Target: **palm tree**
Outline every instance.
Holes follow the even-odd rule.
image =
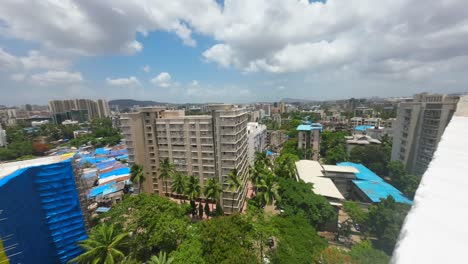
[[[271,159],[267,156],[266,151],[262,152],[256,152],[255,155],[255,159],[254,164],[263,164],[268,167],[271,167],[272,165]]]
[[[260,199],[265,205],[272,205],[274,200],[280,201],[280,197],[278,193],[279,186],[277,182],[275,180],[274,175],[270,173],[265,178],[261,179],[259,187],[258,195]]]
[[[238,188],[239,188],[241,184],[240,182],[240,178],[238,177],[238,173],[237,169],[233,169],[228,175],[228,177],[227,181],[228,187],[231,191],[232,192],[232,196],[231,215],[234,211],[234,200],[235,194]]]
[[[170,264],[173,262],[173,258],[172,257],[168,258],[165,252],[161,251],[160,251],[158,256],[152,256],[151,259],[146,263],[149,264]]]
[[[130,173],[131,173],[131,177],[130,178],[132,182],[138,184],[138,188],[140,194],[141,192],[142,183],[145,181],[145,174],[144,176],[143,166],[138,164],[133,164],[135,165],[132,165]]]
[[[171,178],[175,172],[176,171],[175,168],[174,164],[170,163],[169,159],[167,157],[160,162],[159,173],[159,179],[164,181],[165,187],[165,193],[166,197],[168,195],[167,180]]]
[[[185,192],[186,186],[187,177],[183,174],[179,172],[177,172],[174,174],[173,183],[172,181],[171,191],[182,197],[182,198],[185,204],[185,200],[183,196]]]
[[[187,182],[186,185],[185,193],[188,197],[190,201],[190,203],[192,207],[192,216],[194,215],[193,211],[197,208],[193,208],[195,198],[199,197],[201,192],[201,190],[200,183],[198,178],[192,175],[192,176],[189,177]]]
[[[296,161],[298,161],[297,156],[290,154],[284,154],[276,160],[275,165],[275,174],[279,177],[287,178],[296,180],[297,176]]]
[[[128,234],[126,233],[120,233],[115,230],[113,225],[102,224],[90,232],[88,239],[79,242],[79,244],[85,251],[83,254],[69,261],[69,263],[97,263],[112,264],[121,260],[125,257],[123,252],[124,248],[124,240]]]
[[[222,194],[223,190],[222,186],[221,185],[216,179],[212,178],[210,179],[208,179],[207,183],[205,186],[204,190],[204,194],[207,200],[207,204],[209,199],[216,201],[217,206],[220,206],[220,202],[219,202],[221,194]]]

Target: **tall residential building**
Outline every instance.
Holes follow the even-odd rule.
[[[202,190],[209,178],[214,178],[223,184],[224,191],[222,196],[221,203],[226,213],[237,212],[241,210],[245,200],[247,188],[248,167],[247,152],[247,133],[248,111],[244,109],[222,104],[224,105],[211,105],[207,107],[208,115],[185,116],[183,111],[166,110],[162,108],[140,108],[137,112],[121,115],[121,127],[129,152],[129,162],[142,164],[147,177],[143,187],[144,192],[164,194],[166,185],[164,181],[160,179],[158,170],[160,161],[167,158],[176,166],[177,170],[189,175],[193,175],[199,178]],[[235,191],[234,200],[232,194],[225,183],[228,175],[235,167],[238,171],[238,175],[241,180],[241,187]],[[170,187],[170,179],[166,184]]]
[[[110,113],[109,106],[106,100],[98,99],[100,100],[95,101],[88,99],[72,99],[68,100],[55,100],[49,101],[49,109],[53,118],[55,122],[61,124],[65,120],[72,120],[82,122],[89,121],[95,118],[109,117]]]
[[[320,145],[320,134],[323,129],[322,125],[318,123],[312,123],[308,124],[302,124],[297,127],[298,135],[298,149],[302,149],[307,157],[317,161],[319,159]]]
[[[251,122],[247,124],[248,142],[248,156],[249,164],[253,166],[255,158],[255,153],[258,152],[262,152],[266,149],[267,131],[266,125],[260,124],[256,122]]]
[[[7,144],[6,131],[2,129],[2,126],[0,122],[0,147],[5,147]]]
[[[433,156],[433,154],[447,125],[450,121],[455,111],[459,97],[444,95],[422,93],[414,96],[413,101],[404,102],[400,103],[397,113],[397,119],[395,123],[392,152],[392,160],[397,160],[402,162],[410,173],[421,175],[425,172]]]
[[[55,263],[66,263],[83,252],[76,242],[87,239],[85,225],[74,175],[74,169],[72,165],[71,155],[66,154],[62,156],[55,156],[15,162],[0,164],[0,240],[3,244],[3,248],[0,247],[0,255],[8,258],[1,263],[36,263],[40,264]]]

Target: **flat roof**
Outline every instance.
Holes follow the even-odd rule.
[[[33,159],[29,160],[10,162],[0,164],[0,179],[11,174],[20,169],[31,167],[51,164],[63,161],[68,159],[72,157],[75,153],[73,151],[72,153],[64,154],[56,156],[53,156]]]
[[[366,129],[370,129],[374,128],[374,126],[366,125],[358,125],[360,126],[356,126],[354,129],[354,130],[359,131],[365,131]]]
[[[359,171],[354,167],[350,166],[346,166],[328,165],[322,165],[323,169],[326,171],[332,172],[349,173],[359,173]]]
[[[391,185],[385,182],[381,181],[353,180],[353,183],[373,202],[380,202],[381,199],[385,199],[389,196],[392,196],[396,202],[409,204],[410,206],[413,202],[407,198],[397,189]]]
[[[380,181],[383,182],[384,180],[366,167],[362,164],[355,163],[351,162],[342,162],[337,164],[339,166],[353,167],[358,170],[358,173],[355,173],[358,180],[376,181]]]
[[[306,160],[301,160],[296,162],[296,166],[299,178],[303,180],[304,182],[313,184],[313,189],[314,193],[328,197],[333,198],[340,199],[344,200],[345,199],[339,191],[331,179],[323,177],[322,167],[318,161]]]
[[[296,130],[299,131],[305,131],[318,130],[322,131],[323,128],[321,124],[317,123],[313,123],[311,124],[302,124],[298,126]]]
[[[300,160],[296,162],[296,167],[299,175],[301,175],[305,177],[315,177],[324,176],[324,175],[322,171],[323,170],[322,166],[318,161],[308,160]]]

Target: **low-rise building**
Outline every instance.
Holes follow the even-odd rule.
[[[255,153],[258,152],[263,152],[266,148],[267,130],[266,125],[260,124],[256,122],[251,122],[247,124],[248,142],[248,153],[247,151],[248,156],[249,164],[253,166],[255,158]]]
[[[279,152],[281,149],[283,144],[288,138],[288,137],[285,131],[281,130],[268,130],[267,133],[267,144],[268,148],[275,152]]]

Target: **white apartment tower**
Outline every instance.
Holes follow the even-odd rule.
[[[225,213],[239,212],[244,204],[247,190],[248,167],[247,152],[247,133],[248,111],[244,109],[222,104],[223,105],[210,105],[208,109],[210,114],[206,115],[186,116],[182,110],[168,110],[161,108],[140,108],[138,112],[126,114],[121,117],[121,127],[129,152],[129,162],[143,164],[146,175],[146,180],[142,187],[145,192],[163,194],[165,185],[158,177],[158,169],[160,160],[168,158],[170,162],[176,165],[177,170],[189,175],[193,175],[199,177],[202,190],[208,179],[215,178],[222,184],[224,190],[221,201]],[[234,202],[232,194],[225,183],[228,175],[235,167],[238,171],[238,175],[241,180],[241,187],[235,191]],[[171,185],[169,180],[167,186]]]
[[[248,157],[249,163],[252,167],[253,166],[255,158],[255,153],[258,152],[262,152],[265,150],[266,146],[267,134],[267,130],[266,125],[260,124],[257,122],[251,122],[247,124],[248,142]]]
[[[455,111],[459,97],[436,94],[430,94],[425,93],[415,95],[412,101],[402,102],[399,105],[394,130],[392,153],[392,160],[397,160],[403,163],[408,171],[413,174],[422,175],[427,168],[431,160],[447,124],[449,123]]]

